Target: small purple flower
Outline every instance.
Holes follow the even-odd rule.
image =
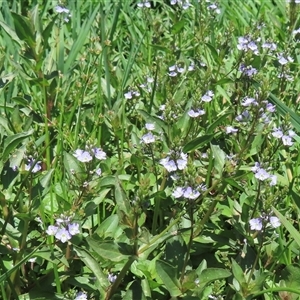
[[[266,109],[268,112],[272,112],[272,113],[276,111],[276,106],[271,104],[272,103],[267,103],[266,108]]]
[[[270,186],[273,186],[277,184],[277,176],[275,175],[271,175],[270,177],[271,181],[270,182]]]
[[[87,300],[87,294],[86,293],[79,291],[81,292],[78,292],[75,299],[73,300]]]
[[[240,104],[243,106],[245,106],[258,105],[257,101],[253,98],[249,97],[246,97],[242,100],[244,101]]]
[[[116,281],[117,277],[117,275],[112,275],[114,274],[110,273],[108,275],[108,280],[110,283],[114,283]]]
[[[260,218],[253,218],[255,219],[251,219],[249,222],[251,231],[252,230],[256,230],[258,231],[262,230],[263,225],[262,223],[262,219]]]
[[[77,223],[71,223],[69,224],[68,225],[68,230],[70,234],[71,236],[72,234],[72,236],[80,233],[79,226],[79,224]]]
[[[40,161],[36,162],[35,165],[34,164],[34,160],[32,159],[28,159],[28,164],[25,164],[25,170],[28,171],[30,170],[32,166],[34,165],[34,167],[33,167],[31,171],[32,173],[36,173],[41,170]]]
[[[183,196],[184,190],[182,187],[177,187],[172,194],[174,198],[179,198]]]
[[[149,132],[147,133],[141,137],[141,142],[142,142],[146,144],[154,143],[155,141],[155,136],[151,133],[153,132]]]
[[[238,132],[238,129],[235,128],[231,126],[228,126],[224,129],[226,129],[226,134],[229,134]]]
[[[46,233],[50,236],[54,236],[57,232],[59,228],[57,226],[51,225],[50,225],[46,231]]]
[[[271,216],[269,219],[270,223],[273,228],[276,228],[280,226],[281,224],[279,219],[275,216]]]
[[[102,149],[98,148],[94,148],[93,150],[95,157],[99,160],[105,160],[106,158],[106,154]]]
[[[246,110],[243,112],[241,113],[243,114],[238,115],[235,119],[239,122],[245,122],[249,121],[251,117],[249,112]]]
[[[277,138],[282,138],[283,137],[283,133],[281,129],[279,128],[274,128],[273,133],[272,131],[272,136],[276,137]]]
[[[60,228],[60,230],[59,228],[55,235],[55,238],[59,240],[63,243],[64,243],[71,239],[72,236],[71,235],[68,230],[64,228]]]
[[[282,138],[283,145],[288,146],[292,146],[293,144],[292,138],[288,135],[283,135]]]
[[[79,149],[79,150],[80,151],[76,150],[74,155],[79,161],[84,162],[88,162],[92,160],[92,157],[89,152],[85,151]],[[80,153],[79,155],[77,154]]]
[[[137,3],[137,6],[140,8],[147,7],[145,8],[150,8],[151,6],[150,2],[145,0],[144,0],[141,2]]]
[[[99,177],[102,173],[102,172],[101,168],[99,168],[95,170],[95,172]]]
[[[260,168],[259,168],[255,174],[255,176],[258,180],[263,181],[270,178],[271,175],[264,169]]]
[[[55,7],[55,11],[58,13],[65,13],[67,14],[71,11],[69,9],[62,7],[58,5],[58,6]]]
[[[205,111],[200,109],[196,110],[191,109],[191,110],[188,111],[188,115],[193,118],[197,118],[197,117],[205,114]]]
[[[151,123],[146,123],[145,126],[146,129],[150,131],[154,130],[155,128],[155,124]]]
[[[214,94],[211,90],[207,91],[201,98],[201,100],[205,102],[209,102],[212,101],[212,96],[213,98]]]
[[[199,191],[195,190],[190,187],[188,187],[184,190],[183,197],[188,199],[193,200],[199,197],[200,195]]]

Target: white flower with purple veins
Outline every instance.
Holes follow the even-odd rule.
[[[46,233],[50,236],[54,236],[57,232],[59,228],[57,226],[51,225],[47,227]]]
[[[98,148],[94,148],[93,150],[95,157],[99,160],[105,160],[106,158],[106,154],[102,149]]]
[[[269,219],[270,223],[273,228],[276,228],[280,226],[281,224],[279,219],[275,216],[271,216]]]
[[[251,117],[249,112],[246,110],[243,112],[241,113],[243,114],[238,115],[235,119],[239,122],[245,122],[249,121]]]
[[[256,230],[258,231],[262,230],[263,225],[262,223],[262,219],[260,218],[253,218],[255,219],[251,219],[249,222],[251,231],[252,230]]]
[[[83,292],[79,292],[78,294],[77,292],[76,298],[73,300],[87,300],[87,294]]]
[[[249,42],[247,46],[250,50],[255,51],[259,50],[258,49],[258,48],[255,42],[254,41],[250,41],[252,42]]]
[[[259,162],[255,162],[254,168],[253,166],[251,169],[251,171],[255,173],[256,172],[260,169],[260,163]]]
[[[79,224],[77,223],[71,223],[69,224],[68,225],[68,230],[70,234],[71,236],[72,234],[72,236],[80,233],[79,226]]]
[[[154,130],[155,128],[155,124],[151,123],[146,123],[145,126],[146,129],[150,131]]]
[[[267,103],[266,108],[267,111],[272,113],[276,111],[276,106],[270,103]]]
[[[300,33],[300,28],[299,28],[295,30],[293,30],[293,34],[295,35],[299,33]]]
[[[192,118],[197,118],[197,117],[205,114],[205,111],[200,109],[194,110],[192,109],[188,111],[188,115]]]
[[[283,135],[282,138],[283,145],[288,146],[292,146],[293,144],[292,138],[288,135]]]
[[[141,137],[141,142],[147,144],[154,143],[155,141],[155,136],[150,132],[147,133]]]
[[[127,99],[132,99],[133,96],[132,91],[128,91],[128,92],[124,94],[124,97]]]
[[[114,274],[110,273],[108,275],[108,280],[110,283],[114,283],[116,281],[117,277],[117,275],[112,275]]]
[[[56,6],[55,9],[56,12],[59,13],[65,13],[67,14],[71,11],[69,9],[59,6]]]
[[[59,240],[63,243],[64,243],[71,239],[72,236],[71,235],[68,230],[64,228],[60,228],[60,230],[59,228],[55,235],[55,238]]]
[[[282,65],[284,65],[288,63],[288,62],[292,62],[294,61],[290,56],[284,57],[283,54],[278,54],[278,62]]]
[[[34,167],[33,167],[31,171],[32,173],[36,173],[41,170],[40,161],[36,162],[35,165],[34,164],[34,160],[32,159],[28,159],[28,164],[25,164],[25,171],[29,171],[30,170],[32,166],[34,165]]]
[[[247,66],[246,67],[243,63],[239,68],[239,69],[243,74],[244,75],[250,77],[255,76],[253,75],[257,74],[257,69],[253,68],[251,65]]]
[[[272,136],[274,136],[276,138],[282,138],[283,136],[283,131],[279,128],[274,128],[273,133],[272,131]]]
[[[247,46],[249,42],[248,38],[246,37],[239,37],[238,40],[238,44],[237,46],[238,50],[246,50],[248,49]]]
[[[226,129],[226,133],[229,134],[238,132],[238,129],[235,128],[231,126],[228,126],[224,129]]]
[[[169,172],[176,171],[177,169],[177,167],[174,161],[175,160],[170,160],[170,158],[168,157],[165,158],[160,160],[160,164],[164,166],[167,170]]]
[[[136,5],[140,8],[147,7],[145,8],[150,8],[151,6],[150,2],[145,0],[141,2]]]
[[[181,170],[185,169],[185,168],[187,165],[187,160],[185,159],[178,159],[177,161],[176,159],[177,167],[180,171]]]
[[[184,188],[181,187],[177,187],[172,194],[174,198],[179,198],[183,196],[184,192]]]
[[[263,181],[270,178],[271,175],[264,169],[262,168],[260,168],[256,171],[255,176],[258,180]]]
[[[84,162],[88,162],[92,160],[92,157],[89,152],[78,149],[77,149],[74,154],[74,155],[79,161]]]
[[[211,101],[213,96],[214,96],[214,93],[210,90],[206,92],[201,98],[201,100],[205,102],[209,102]]]
[[[262,48],[269,49],[272,51],[275,51],[277,49],[277,45],[274,43],[269,43],[267,42],[262,44]]]
[[[270,177],[271,181],[270,182],[270,186],[275,186],[277,183],[277,176],[275,175],[271,175]]]
[[[240,104],[243,106],[245,106],[258,105],[257,101],[253,98],[249,97],[246,97],[242,100],[244,101]]]
[[[213,4],[212,4],[207,7],[208,9],[213,11],[217,13],[218,14],[220,14],[221,11],[220,10],[214,2]]]
[[[99,177],[102,173],[102,170],[99,168],[95,170],[95,172]]]
[[[188,199],[193,200],[199,197],[200,195],[199,191],[195,190],[190,187],[188,187],[184,190],[183,197]]]

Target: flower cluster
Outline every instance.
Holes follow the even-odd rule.
[[[274,128],[273,133],[272,131],[272,136],[274,136],[274,137],[282,140],[283,144],[283,145],[288,146],[292,146],[293,144],[292,138],[296,135],[294,131],[290,130],[286,133],[280,128]]]
[[[139,97],[140,96],[140,92],[133,90],[129,90],[128,92],[124,94],[124,97],[127,99],[131,99],[135,97]]]
[[[267,217],[260,216],[262,217],[251,219],[249,222],[251,231],[252,230],[254,230],[261,231],[263,227],[264,223],[269,221],[269,223],[272,228],[276,228],[280,226],[281,224],[279,219],[275,216],[265,216]],[[268,222],[267,225],[268,227]]]
[[[187,154],[186,154],[182,152],[178,153],[173,151],[170,156],[168,156],[165,158],[160,160],[160,164],[164,166],[167,170],[169,172],[175,171],[178,170],[183,170],[187,165]]]
[[[89,162],[93,159],[93,155],[96,159],[101,160],[107,159],[106,158],[106,153],[100,148],[93,147],[93,148],[86,150],[77,149],[73,155],[80,161],[83,162]]]
[[[182,197],[189,200],[193,200],[197,199],[200,195],[201,194],[200,191],[204,191],[206,190],[206,186],[204,185],[200,185],[199,187],[195,188],[189,187],[191,186],[185,187],[176,187],[176,188],[172,194],[174,198],[182,198]]]
[[[260,163],[256,162],[255,161],[255,166],[251,168],[252,171],[255,175],[254,174],[255,178],[256,178],[261,181],[270,180],[270,185],[273,186],[277,184],[277,176],[271,174],[261,167]]]
[[[63,243],[67,242],[69,240],[75,235],[80,233],[79,228],[79,224],[77,223],[72,223],[71,221],[71,217],[62,215],[58,219],[57,217],[55,225],[51,225],[47,227],[46,233],[51,236],[55,236],[56,239],[61,241]]]
[[[188,115],[192,118],[198,118],[196,117],[201,116],[205,114],[205,110],[199,109],[197,109],[193,110],[195,109],[191,109],[188,111]]]

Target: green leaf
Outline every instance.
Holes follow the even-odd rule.
[[[225,269],[219,268],[210,268],[208,269],[204,269],[201,273],[199,277],[199,289],[203,289],[206,285],[216,280],[218,280],[226,278],[231,276],[232,275],[231,272]]]
[[[158,275],[165,285],[172,297],[176,297],[182,294],[180,290],[180,283],[176,276],[176,267],[169,264],[163,261],[157,259],[156,264],[156,270]]]
[[[8,277],[15,271],[25,263],[32,257],[33,257],[35,253],[44,243],[44,242],[38,246],[29,254],[22,259],[17,263],[16,263],[12,269],[10,269],[6,272],[1,275],[0,276],[0,283],[1,283],[7,280]]]
[[[118,244],[112,241],[99,241],[94,239],[88,236],[87,241],[89,245],[97,254],[105,259],[115,262],[119,262],[124,260],[128,260],[129,256],[132,254],[130,250],[132,250],[129,245],[122,243],[118,243]]]
[[[234,112],[230,111],[224,114],[220,117],[214,122],[207,127],[206,134],[208,134],[213,133],[213,132],[218,125],[219,127],[219,123],[220,124],[225,120],[227,120],[229,115],[233,115],[231,114]]]
[[[130,214],[130,206],[129,201],[121,185],[120,181],[116,176],[115,185],[115,198],[117,205],[117,209],[122,212],[127,216],[131,215]]]
[[[213,138],[214,136],[214,134],[208,134],[203,136],[195,138],[195,139],[187,143],[183,148],[183,152],[188,153],[186,152],[192,151],[201,147],[208,144]]]
[[[93,273],[97,279],[99,283],[98,285],[94,285],[101,287],[99,291],[100,291],[101,294],[104,294],[104,290],[109,286],[109,283],[107,277],[103,272],[99,264],[91,254],[86,250],[75,245],[73,245],[75,251],[79,257],[85,264]]]
[[[15,30],[10,27],[6,24],[4,22],[0,21],[0,25],[2,29],[3,28],[10,38],[16,42],[20,45],[22,45],[22,41],[21,40],[16,33]]]
[[[172,34],[176,34],[179,33],[184,26],[185,24],[185,20],[183,19],[181,20],[180,21],[175,23],[173,26],[172,30]]]
[[[223,172],[223,167],[224,169],[226,155],[224,151],[217,145],[215,145],[211,144],[211,147],[214,159],[214,166],[215,168],[219,174],[221,177],[221,175]]]
[[[241,287],[246,285],[246,280],[242,269],[238,263],[233,259],[232,260],[232,271],[235,279],[236,279],[240,286]]]
[[[97,234],[101,237],[105,239],[105,238],[110,237],[114,238],[115,234],[119,229],[120,231],[119,223],[119,219],[118,215],[114,214],[113,214],[103,221],[98,227],[96,231]]]
[[[34,51],[35,45],[35,38],[30,24],[28,19],[20,15],[13,12],[12,13],[12,17],[13,17],[16,34],[18,35],[19,39],[25,41],[32,50],[33,51]]]
[[[292,124],[299,133],[300,131],[300,116],[278,99],[275,95],[271,93],[270,95],[270,99],[269,99],[272,103],[276,105],[276,108],[279,113],[284,117],[288,114],[291,118],[291,122]]]
[[[283,226],[288,230],[292,237],[298,245],[300,248],[300,234],[288,220],[275,208],[273,206],[272,209],[277,217],[278,217]]]
[[[79,161],[72,155],[67,152],[64,152],[64,164],[65,168],[68,173],[70,177],[72,177],[74,172],[75,172],[76,176],[81,175],[83,171]]]
[[[2,156],[2,160],[5,161],[6,161],[9,156],[17,147],[20,143],[30,136],[31,136],[34,131],[35,130],[28,130],[30,131],[15,134],[15,135],[10,136],[5,139],[3,151]]]

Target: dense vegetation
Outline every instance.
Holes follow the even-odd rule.
[[[218,3],[207,0],[97,1],[3,0],[0,4],[0,174],[0,240],[0,298],[4,300],[17,299],[150,299],[298,299],[300,271],[298,263],[300,251],[299,214],[300,208],[299,185],[299,100],[300,26],[298,1],[242,0],[223,0]]]

